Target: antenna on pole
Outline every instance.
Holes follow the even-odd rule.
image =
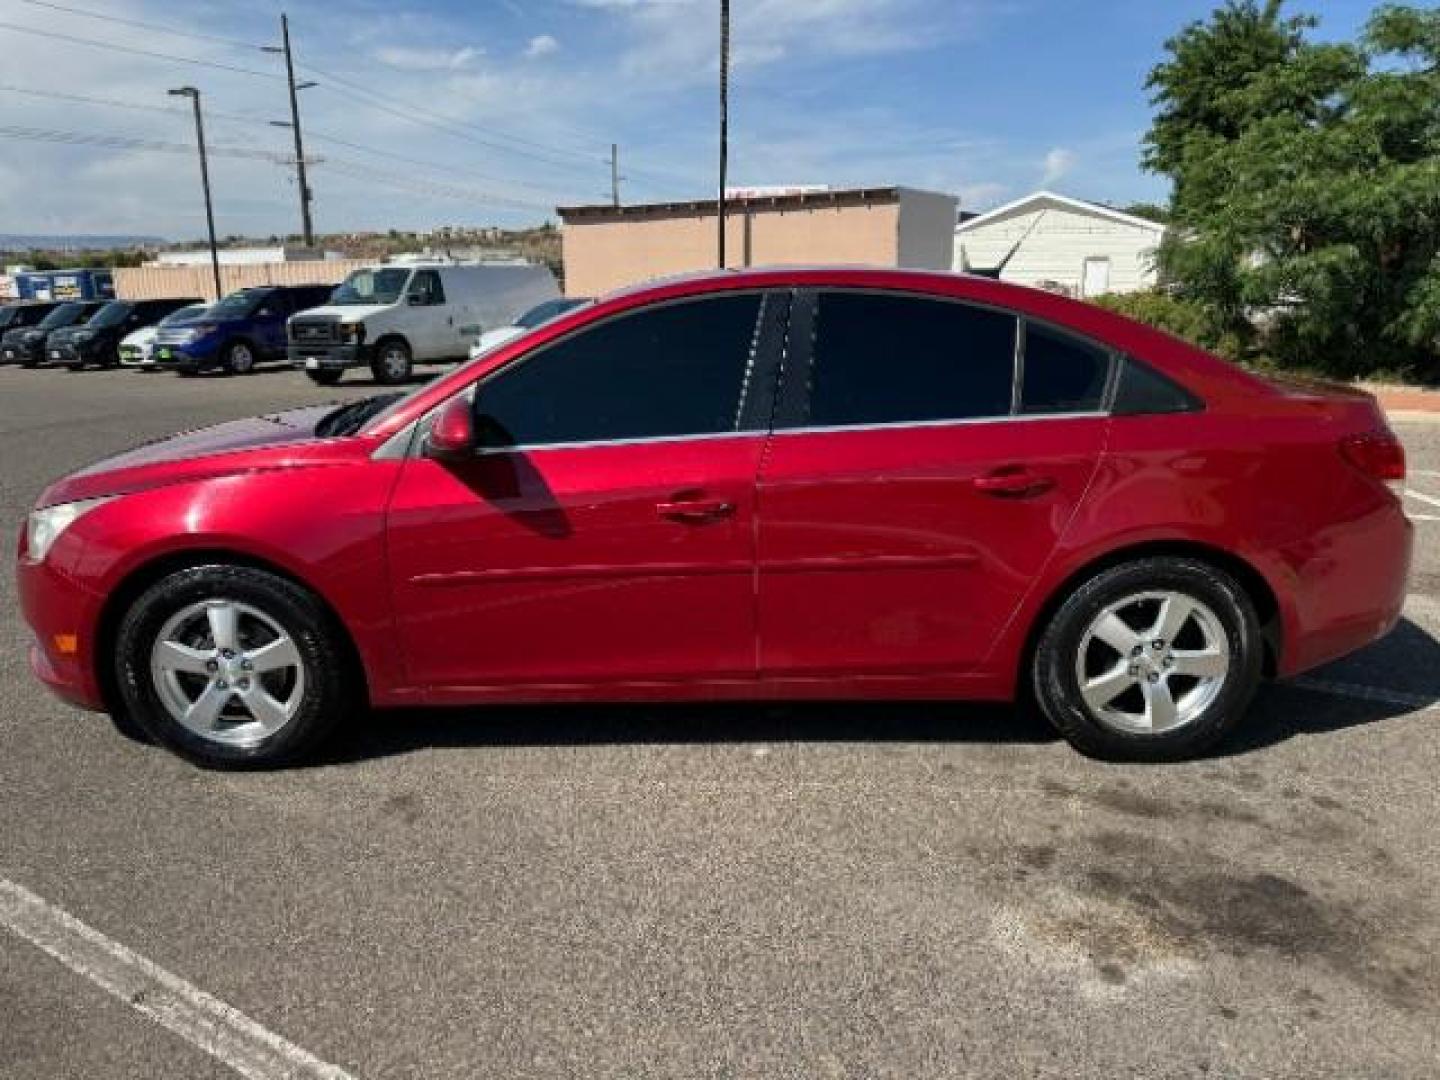
[[[729,0],[720,0],[720,123],[718,199],[717,205],[718,239],[718,267],[723,270],[726,266],[726,196],[728,153],[728,84],[730,21],[730,9]]]

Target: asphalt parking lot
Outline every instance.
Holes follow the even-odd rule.
[[[1239,737],[1213,759],[1180,766],[1107,766],[1082,759],[1035,721],[1003,709],[946,705],[506,709],[388,713],[356,720],[323,765],[269,775],[204,773],[55,701],[28,676],[13,581],[12,531],[0,585],[0,913],[33,896],[229,1008],[290,1048],[249,1075],[428,1077],[1435,1076],[1440,1039],[1440,423],[1397,423],[1409,451],[1419,543],[1406,621],[1385,641],[1298,684],[1266,687]],[[367,379],[325,390],[286,370],[236,379],[119,372],[27,371],[0,367],[0,521],[13,531],[46,481],[101,456],[171,431],[273,408],[375,392]],[[0,928],[0,1074],[8,1078],[233,1076],[223,1042],[179,1034],[147,984],[84,977],[20,934]]]

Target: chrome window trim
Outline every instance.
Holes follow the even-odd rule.
[[[1035,423],[1062,420],[1109,418],[1109,411],[1101,410],[1059,413],[1004,415],[958,419],[947,419],[916,421],[905,421],[844,425],[825,425],[778,429],[771,433],[776,436],[799,434],[828,433],[899,429],[971,426],[1025,422]]]

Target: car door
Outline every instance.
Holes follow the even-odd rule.
[[[266,295],[257,308],[253,321],[255,339],[267,356],[272,357],[284,354],[287,346],[285,330],[286,320],[293,310],[292,297],[284,289],[278,289]]]
[[[437,359],[453,354],[451,339],[455,334],[454,323],[454,312],[439,272],[433,269],[418,269],[411,277],[406,290],[408,339],[415,359]]]
[[[1106,350],[1009,313],[942,298],[895,293],[829,290],[797,298],[774,435],[756,487],[760,513],[757,536],[759,661],[762,678],[961,674],[981,663],[1072,519],[1102,451],[1109,424],[1102,409],[1114,360]]]
[[[752,680],[755,673],[754,542],[755,477],[764,446],[787,295],[750,292],[678,300],[603,317],[489,375],[475,389],[476,427],[486,438],[474,458],[456,465],[414,455],[402,470],[388,514],[388,547],[400,641],[412,682],[433,687],[647,683],[689,679]]]

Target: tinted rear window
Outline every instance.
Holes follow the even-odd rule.
[[[1125,357],[1112,411],[1117,415],[1158,414],[1195,411],[1203,407],[1198,399],[1167,377],[1133,358]]]
[[[1027,414],[1036,414],[1098,411],[1102,405],[1110,368],[1110,357],[1107,351],[1096,345],[1034,323],[1027,322],[1020,412]]]
[[[1010,413],[1017,325],[1016,316],[960,303],[902,295],[834,291],[821,293],[817,299],[814,363],[809,423],[814,426],[884,424],[1002,416]]]

